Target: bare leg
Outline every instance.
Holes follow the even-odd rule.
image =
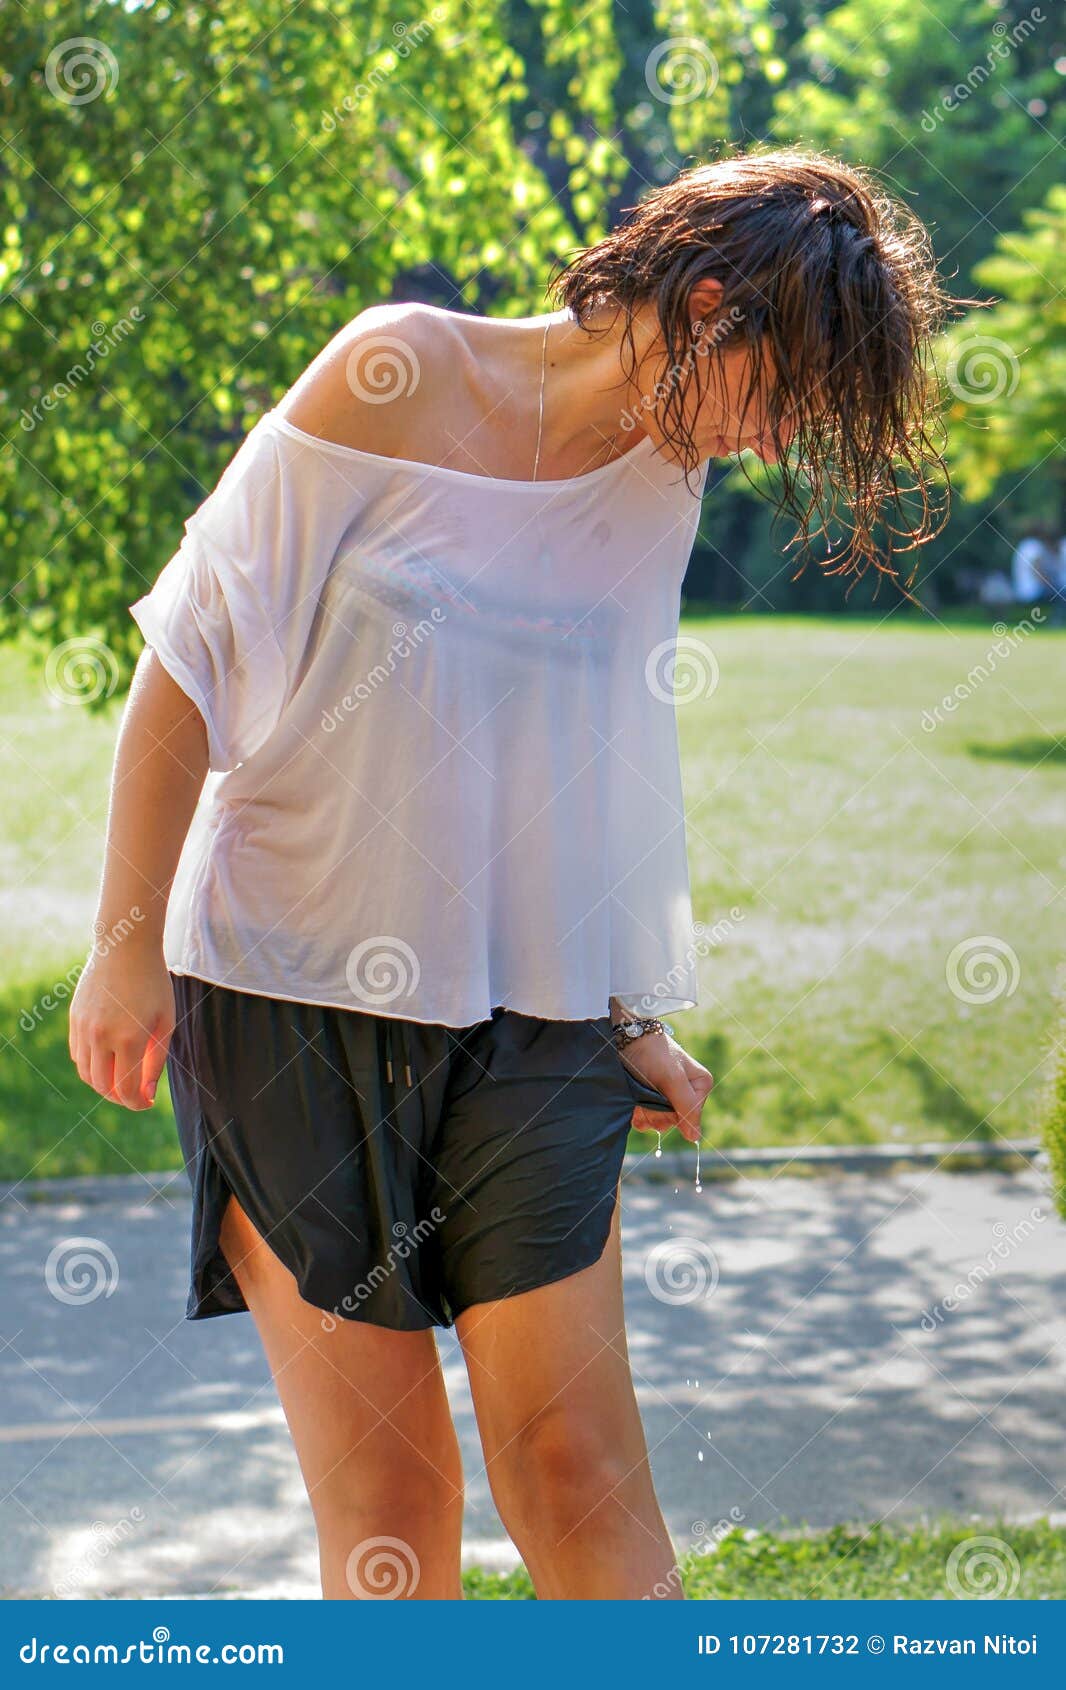
[[[460,1574],[463,1480],[459,1450],[432,1331],[400,1332],[354,1320],[332,1321],[300,1297],[296,1283],[231,1196],[224,1217],[220,1242],[257,1326],[291,1433],[317,1525],[323,1597],[339,1599],[388,1597],[460,1599]]]
[[[541,1599],[682,1598],[671,1542],[654,1493],[644,1434],[632,1384],[623,1318],[619,1212],[617,1203],[610,1238],[600,1262],[562,1281],[464,1311],[455,1324],[464,1349],[491,1489],[501,1517],[520,1551]]]

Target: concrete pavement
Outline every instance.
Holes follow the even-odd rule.
[[[694,1188],[690,1178],[653,1181],[650,1156],[626,1181],[623,1207],[627,1309],[632,1361],[660,1499],[679,1552],[733,1520],[743,1525],[914,1518],[943,1511],[986,1519],[1063,1513],[1066,1292],[1062,1223],[1053,1213],[1042,1168],[951,1175],[933,1170],[795,1178],[785,1174]],[[0,1589],[4,1595],[317,1595],[313,1529],[296,1462],[249,1315],[185,1322],[189,1210],[184,1174],[97,1182],[40,1202],[18,1187],[0,1202],[2,1309],[0,1465]],[[488,1496],[460,1351],[446,1335],[440,1342],[467,1473],[467,1559],[505,1566],[515,1559]]]

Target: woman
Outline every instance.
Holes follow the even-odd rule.
[[[909,468],[919,491],[914,541],[928,534],[926,351],[942,303],[922,228],[860,173],[819,156],[765,152],[694,169],[649,194],[628,220],[570,264],[552,286],[560,309],[528,320],[487,319],[419,306],[370,308],[344,327],[241,446],[152,590],[131,608],[146,639],[118,742],[98,931],[137,907],[134,935],[89,959],[71,1010],[71,1054],[87,1084],[132,1109],[150,1107],[165,1062],[194,1194],[190,1319],[250,1309],[272,1368],[316,1518],[324,1596],[459,1597],[463,1476],[432,1329],[454,1323],[463,1345],[493,1497],[542,1597],[615,1598],[681,1594],[633,1392],[623,1326],[617,1191],[628,1128],[676,1128],[694,1142],[712,1078],[660,1018],[698,1001],[675,721],[669,678],[681,588],[710,460],[749,450],[779,470],[779,501],[809,538],[811,510],[852,532],[837,570],[888,569],[871,531]]]

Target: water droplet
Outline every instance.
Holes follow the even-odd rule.
[[[696,1154],[695,1189],[698,1194],[702,1192],[702,1186],[700,1176],[700,1168],[701,1146],[697,1141]]]
[[[657,1132],[657,1146],[654,1155],[656,1159],[660,1159],[662,1156],[662,1139],[661,1132]]]
[[[701,1449],[700,1451],[697,1452],[698,1459],[701,1463],[704,1459],[704,1455]]]

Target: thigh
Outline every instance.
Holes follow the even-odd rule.
[[[620,1204],[616,1203],[606,1247],[596,1263],[568,1277],[515,1296],[470,1307],[455,1320],[468,1371],[482,1445],[487,1464],[506,1454],[541,1419],[560,1416],[584,1437],[608,1445],[626,1472],[646,1463],[647,1447],[634,1391],[625,1336],[621,1260]]]
[[[338,1319],[302,1299],[295,1278],[273,1253],[235,1200],[230,1198],[223,1218],[220,1243],[257,1327],[293,1439],[309,1497],[315,1510],[352,1494],[367,1510],[391,1490],[401,1469],[406,1483],[461,1495],[455,1437],[435,1340],[431,1331],[396,1331],[361,1320]]]

